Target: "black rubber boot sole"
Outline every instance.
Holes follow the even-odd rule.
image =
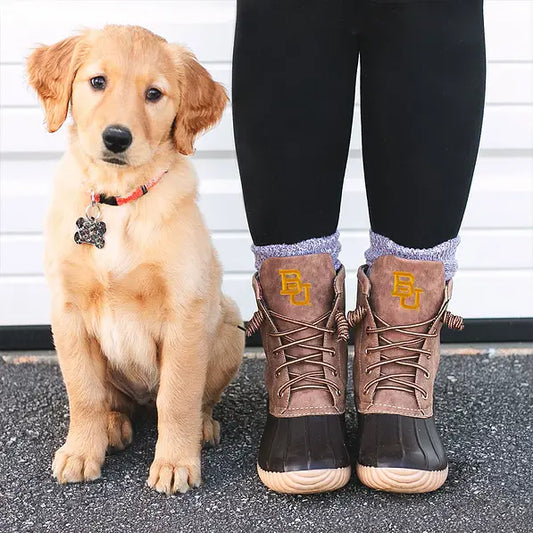
[[[433,417],[420,418],[391,414],[358,414],[358,446],[356,470],[361,482],[374,489],[393,492],[408,493],[430,492],[439,488],[445,482],[448,472],[448,465],[446,455],[436,429]]]
[[[268,414],[266,423],[259,451],[257,469],[262,482],[269,488],[277,492],[299,494],[335,491],[347,484],[351,475],[350,459],[346,445],[346,435],[344,415],[324,415],[281,418]]]

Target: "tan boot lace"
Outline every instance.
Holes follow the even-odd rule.
[[[324,389],[333,395],[332,390],[339,397],[342,393],[336,383],[326,377],[326,370],[330,370],[333,376],[337,376],[337,370],[335,366],[323,360],[323,352],[328,353],[331,357],[335,357],[335,350],[324,345],[324,337],[326,333],[333,334],[335,330],[318,325],[329,317],[330,311],[310,323],[302,321],[268,310],[270,316],[297,326],[292,329],[267,333],[270,337],[280,338],[281,345],[273,349],[273,355],[284,355],[286,360],[275,369],[275,375],[279,377],[283,368],[287,368],[289,379],[278,388],[277,394],[281,398],[287,389],[290,393],[298,390],[309,389]],[[348,340],[348,323],[343,313],[339,312],[335,316],[339,339]],[[258,330],[265,317],[262,311],[258,310],[254,314],[246,329],[246,333],[249,337]],[[316,365],[317,369],[298,373],[297,368],[302,362]],[[291,355],[287,350],[293,347],[297,347],[311,352],[306,355]],[[293,335],[310,329],[310,335],[302,338],[294,339]],[[320,342],[315,345],[307,344],[316,340]],[[308,383],[301,384],[304,380]]]
[[[378,346],[366,348],[365,355],[377,351],[381,352],[380,361],[367,366],[365,372],[370,375],[375,368],[380,370],[379,376],[367,383],[363,390],[363,394],[367,394],[372,387],[377,384],[376,391],[385,389],[402,391],[414,394],[418,390],[426,400],[428,396],[427,391],[416,383],[416,371],[419,370],[423,372],[426,379],[431,379],[430,371],[418,362],[421,355],[425,355],[427,359],[431,359],[431,351],[422,349],[425,339],[437,337],[438,332],[428,333],[432,326],[439,320],[452,329],[463,330],[463,319],[446,311],[450,299],[446,299],[434,318],[422,322],[405,325],[391,325],[377,315],[373,313],[374,320],[378,327],[372,328],[367,326],[366,335],[378,334]],[[366,313],[366,309],[359,306],[356,310],[348,313],[348,321],[350,325],[354,326],[363,319]],[[384,375],[381,370],[392,364],[398,364],[406,367],[406,372],[392,372]],[[396,349],[404,350],[409,353],[403,356],[391,358],[384,354],[385,350]],[[394,342],[387,338],[384,334],[390,331],[394,331],[405,335],[405,339]],[[410,330],[427,325],[427,333]]]

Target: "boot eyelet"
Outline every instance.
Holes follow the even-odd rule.
[[[364,355],[369,355],[369,353],[368,349],[365,349],[364,353],[366,354]]]
[[[366,369],[365,372],[367,375],[372,373],[372,370]]]
[[[341,396],[341,391],[339,390],[336,391],[337,396]]]
[[[428,399],[428,395],[427,393],[422,395],[424,400],[427,400]]]
[[[278,377],[282,374],[278,371],[276,371],[275,374],[276,377]]]
[[[369,333],[370,328],[368,325],[365,330],[367,335],[370,335],[370,331]]]
[[[277,394],[279,398],[283,397],[283,393],[279,393],[281,392],[279,390]]]
[[[338,374],[336,370],[332,370],[332,375],[336,377],[337,377]]]
[[[430,379],[430,375],[428,373],[426,376],[425,374],[425,378],[428,380]]]

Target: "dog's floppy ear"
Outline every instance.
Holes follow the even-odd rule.
[[[212,126],[220,120],[228,99],[225,89],[220,83],[214,81],[205,68],[200,65],[193,53],[178,45],[171,45],[173,58],[177,65],[181,96],[178,110],[174,126],[174,139],[177,150],[184,155],[192,154],[194,150],[193,145],[198,134]]]
[[[45,111],[48,130],[54,133],[63,124],[67,116],[73,81],[76,70],[74,62],[75,50],[81,38],[78,36],[70,37],[50,46],[42,46],[34,50],[27,60],[27,69],[29,83],[37,93],[43,104]]]

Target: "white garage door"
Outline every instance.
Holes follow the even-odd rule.
[[[69,2],[33,1],[1,2],[1,94],[0,311],[0,325],[49,324],[48,295],[41,266],[43,217],[49,200],[53,170],[65,146],[66,128],[53,135],[47,133],[43,124],[43,114],[25,81],[24,58],[37,43],[51,44],[73,33],[81,27],[99,27],[106,23],[141,24],[171,41],[182,42],[191,47],[211,73],[229,89],[235,9],[234,1],[73,1]],[[481,147],[471,198],[464,222],[459,258],[461,269],[457,279],[453,309],[468,318],[517,317],[533,316],[533,65],[533,0],[485,0],[487,37],[488,77],[487,103]],[[234,150],[230,108],[220,125],[200,140],[194,160],[200,177],[201,207],[211,230],[225,270],[224,289],[237,300],[245,317],[251,316],[254,305],[250,284],[253,264]],[[349,269],[348,294],[353,297],[355,272],[367,245],[368,220],[361,168],[359,120],[356,116],[340,224],[343,246],[342,259]]]

